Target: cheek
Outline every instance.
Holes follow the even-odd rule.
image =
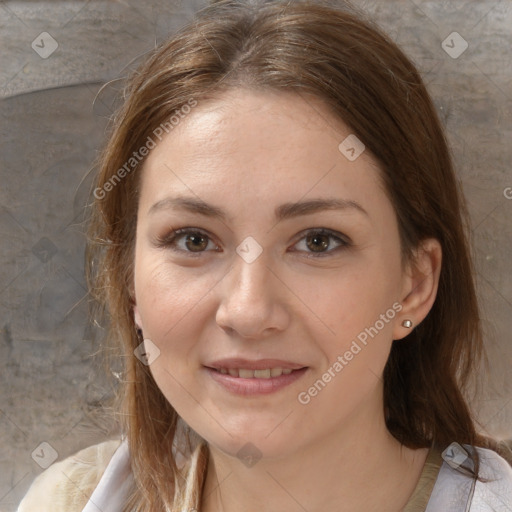
[[[316,293],[316,299],[313,303],[322,308],[326,315],[334,321],[338,328],[353,326],[357,328],[363,328],[375,322],[381,314],[385,313],[399,297],[400,285],[400,274],[393,266],[383,264],[376,258],[375,262],[367,258],[356,265],[352,265],[346,272],[341,272],[325,283],[326,289],[324,296]]]
[[[193,383],[190,379],[197,364],[198,341],[206,320],[207,294],[212,285],[208,276],[193,276],[193,269],[188,269],[174,265],[164,259],[144,254],[135,264],[135,296],[144,329],[144,337],[152,341],[159,349],[159,356],[150,364],[150,370],[157,384],[168,400],[178,410],[194,405],[184,401],[183,389],[193,389]]]
[[[197,317],[201,310],[202,301],[206,300],[208,292],[214,284],[214,279],[207,274],[197,275],[194,268],[180,267],[172,264],[161,257],[155,258],[141,256],[136,262],[135,269],[135,297],[144,328],[144,334],[152,339],[158,344],[168,343],[188,329],[193,330],[197,321]]]
[[[381,384],[381,376],[389,355],[392,341],[393,322],[396,317],[395,287],[392,281],[371,285],[372,281],[365,279],[363,275],[354,273],[353,277],[342,280],[345,287],[332,298],[323,310],[331,322],[333,335],[321,339],[320,344],[326,357],[314,376],[303,390],[308,396],[313,397],[311,410],[323,414],[335,404],[339,404],[337,411],[334,415],[338,420],[357,408],[370,396],[377,396],[376,391]],[[330,382],[325,388],[318,381]]]
[[[400,266],[395,257],[387,259],[375,254],[350,266],[350,271],[340,274],[329,282],[329,293],[315,303],[317,310],[322,312],[320,316],[330,328],[332,335],[327,338],[323,347],[330,366],[340,356],[346,356],[350,370],[345,372],[347,379],[349,374],[355,379],[363,373],[369,372],[373,375],[379,375],[388,357],[392,339],[393,326],[396,319],[400,296]]]
[[[144,327],[144,336],[150,339],[159,349],[159,356],[150,364],[149,369],[157,385],[167,400],[184,420],[195,424],[204,413],[201,408],[198,401],[203,402],[196,383],[199,360],[199,340],[210,314],[208,302],[208,290],[212,289],[211,277],[193,275],[193,269],[184,269],[164,261],[154,261],[140,259],[140,265],[136,266],[136,298]]]

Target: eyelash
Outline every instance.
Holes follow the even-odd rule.
[[[199,257],[204,253],[210,251],[199,251],[195,252],[176,248],[177,241],[184,235],[199,235],[207,238],[208,242],[212,242],[211,238],[208,233],[196,228],[180,228],[163,237],[157,239],[156,244],[157,248],[170,248],[173,252],[185,253],[193,257]],[[307,258],[317,258],[328,257],[334,252],[348,248],[352,245],[348,238],[340,233],[324,228],[312,228],[301,233],[301,238],[293,245],[296,245],[303,240],[307,238],[308,235],[313,234],[321,236],[327,236],[332,239],[335,239],[339,245],[333,249],[329,249],[323,252],[309,252]],[[291,251],[294,252],[301,252],[299,251]]]

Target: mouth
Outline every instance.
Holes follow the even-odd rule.
[[[228,359],[205,364],[205,369],[213,380],[231,393],[239,395],[253,395],[275,393],[303,376],[308,367],[295,363],[279,360],[265,360],[253,361],[238,359]]]
[[[282,374],[287,375],[291,374],[294,370],[287,368],[283,368],[279,367],[263,369],[254,370],[245,368],[226,368],[223,367],[219,368],[211,368],[224,375],[229,375],[236,378],[253,379],[251,378],[260,379],[268,379],[281,376]]]

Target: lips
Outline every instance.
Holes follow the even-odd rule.
[[[228,374],[233,377],[246,378],[252,378],[267,379],[289,374],[294,370],[278,367],[275,368],[270,368],[255,370],[244,368],[221,368],[217,370],[222,374],[226,375]]]
[[[238,358],[232,358],[214,361],[205,365],[205,369],[214,381],[230,392],[239,395],[257,395],[273,393],[289,385],[304,375],[308,368],[298,363],[275,359],[250,360]]]
[[[230,369],[238,370],[242,369],[251,370],[260,370],[275,369],[279,368],[285,370],[297,370],[305,367],[305,365],[293,362],[277,359],[269,359],[253,360],[253,361],[241,358],[230,358],[228,359],[217,360],[204,365],[207,367],[215,369],[219,371],[228,370],[228,374]]]

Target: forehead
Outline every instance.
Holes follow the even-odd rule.
[[[315,135],[320,135],[326,144],[331,144],[335,147],[340,136],[351,132],[330,110],[328,106],[317,97],[290,92],[266,91],[241,88],[226,91],[220,96],[198,101],[198,105],[188,114],[182,117],[181,121],[166,138],[172,145],[172,139],[182,136],[196,143],[196,149],[201,143],[219,149],[221,155],[238,147],[243,147],[244,152],[251,148],[269,151],[279,149],[284,150],[296,143],[312,140],[308,147],[317,142]]]
[[[378,167],[372,157],[365,150],[357,159],[350,161],[340,149],[340,143],[353,135],[319,98],[287,92],[267,92],[240,89],[230,91],[217,98],[198,103],[151,152],[145,162],[142,180],[141,204],[162,200],[171,193],[195,195],[205,200],[209,199],[243,208],[258,198],[273,202],[297,201],[307,195],[332,195],[338,190],[341,196],[349,192],[357,202],[367,201],[377,193],[382,193]]]

